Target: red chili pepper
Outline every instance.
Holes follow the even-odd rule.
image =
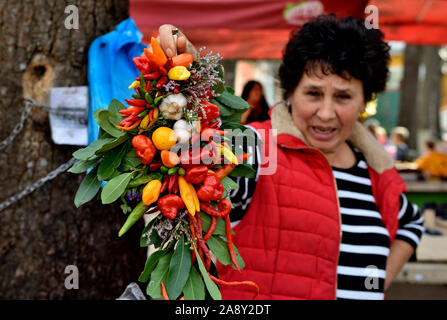
[[[159,81],[157,83],[155,87],[160,90],[161,89],[162,89],[164,85],[168,82],[168,78],[166,76],[162,76],[164,77],[161,77]]]
[[[200,165],[187,169],[185,175],[185,180],[186,180],[191,183],[197,184],[203,182],[207,176],[208,172],[208,168],[204,165]]]
[[[199,102],[201,106],[198,113],[199,117],[202,117],[202,121],[204,121],[208,122],[219,117],[220,113],[219,112],[219,107],[216,105],[208,101],[204,100],[203,100]]]
[[[153,72],[152,72],[148,74],[144,74],[143,76],[144,80],[154,80],[159,78],[160,77],[160,73],[156,71],[155,71]],[[140,81],[140,76],[138,76],[137,78],[136,76],[136,81]]]
[[[238,271],[242,271],[241,270],[236,260],[233,246],[232,242],[231,225],[229,214],[227,214],[224,218],[226,227],[226,231],[227,243],[231,259],[234,265]],[[231,209],[231,204],[230,206],[230,211]]]
[[[146,105],[146,101],[141,99],[125,99],[126,103],[132,106],[144,106]]]
[[[145,90],[146,92],[150,92],[151,88],[152,90],[152,85],[151,81],[148,81],[146,84]]]
[[[153,121],[154,109],[155,108],[151,108],[148,115],[149,121],[151,122]]]
[[[224,189],[223,185],[220,179],[214,174],[207,173],[206,177],[203,181],[203,185],[201,186],[197,192],[197,195],[200,200],[205,201],[212,201],[219,200],[221,199],[223,195]]]
[[[145,107],[141,106],[137,106],[135,107],[129,108],[117,111],[120,113],[124,116],[127,115],[137,115],[145,110]]]
[[[174,219],[177,215],[177,213],[179,209],[183,209],[185,205],[184,204],[183,200],[178,196],[173,194],[169,194],[159,198],[157,203],[160,210],[164,216],[170,219]]]
[[[208,128],[203,129],[201,133],[201,137],[202,141],[210,141],[215,135],[219,135],[221,136],[229,132],[223,130],[219,130],[212,128],[208,127]]]
[[[132,59],[137,69],[144,74],[149,73],[151,70],[151,65],[149,59],[145,56],[138,56],[140,57],[135,57]]]
[[[151,163],[156,153],[156,149],[151,140],[151,139],[146,136],[142,135],[137,135],[132,138],[132,144],[136,151],[137,156],[138,156],[144,165],[147,165]]]
[[[168,74],[167,70],[163,67],[159,67],[159,74],[163,76],[166,76]]]
[[[209,273],[208,272],[209,277],[218,285],[234,286],[238,286],[243,285],[249,286],[255,289],[256,291],[256,293],[254,297],[252,298],[254,299],[258,296],[259,292],[259,287],[255,282],[251,281],[236,281],[228,282],[215,277]]]
[[[133,115],[130,115],[125,118],[119,123],[121,127],[122,126],[129,126],[136,121],[140,119],[135,115],[131,114]]]
[[[200,138],[200,134],[198,133],[194,135],[191,139],[191,145],[195,145],[193,144]]]
[[[231,203],[226,199],[222,199],[217,206],[216,210],[210,203],[201,201],[200,204],[200,210],[212,216],[219,217],[217,218],[222,218],[229,214],[231,210]]]
[[[179,86],[176,85],[174,88],[174,92],[175,94],[179,94],[180,92]]]
[[[215,121],[209,124],[209,128],[214,128],[216,129],[221,127],[219,126],[218,126],[220,122],[219,121]]]
[[[160,192],[161,193],[165,192],[167,189],[168,184],[170,176],[168,174],[164,179],[161,187]]]
[[[211,216],[211,223],[209,228],[206,234],[203,236],[203,240],[206,242],[208,241],[211,236],[214,232],[217,225],[217,218],[215,216]]]
[[[151,163],[149,167],[149,170],[152,172],[157,171],[162,165],[162,163],[160,162],[153,162],[155,163]]]
[[[169,193],[173,192],[173,187],[175,183],[175,182],[177,179],[177,175],[168,175],[169,179],[168,184],[168,191]]]
[[[176,194],[177,194],[179,190],[178,181],[178,175],[176,174],[175,176],[173,188],[173,193]]]
[[[199,244],[199,248],[202,249],[204,254],[205,254],[206,262],[203,258],[199,249],[198,251],[200,256],[206,268],[208,271],[211,265],[211,260],[209,250],[202,238],[201,229],[199,226],[198,220],[197,220],[188,212],[191,224],[193,224],[196,231],[196,235],[198,244]],[[198,213],[197,211],[196,216]]]

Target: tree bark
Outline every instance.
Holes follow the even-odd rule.
[[[418,126],[418,105],[417,101],[418,95],[418,86],[419,68],[422,52],[421,46],[413,45],[406,45],[404,56],[405,57],[404,68],[404,73],[402,81],[402,97],[399,115],[399,125],[405,127],[410,131],[410,135],[408,143],[409,147],[414,149],[417,143],[416,134]]]
[[[139,248],[139,238],[143,222],[136,225],[121,239],[116,234],[126,218],[117,205],[102,206],[99,201],[92,201],[78,209],[74,206],[73,198],[84,175],[62,174],[0,213],[0,299],[116,299],[130,282],[136,281],[144,266],[146,249]],[[41,103],[48,103],[48,94],[51,87],[87,85],[87,50],[95,38],[110,31],[121,21],[128,17],[128,1],[118,0],[51,1],[39,0],[19,1],[7,0],[0,2],[0,57],[2,64],[0,71],[0,107],[2,118],[0,129],[0,142],[8,136],[19,119],[24,106],[22,98],[29,97]],[[56,145],[52,142],[47,112],[34,106],[23,130],[6,149],[0,151],[0,203],[9,198],[70,159],[77,147]],[[69,3],[77,6],[79,14],[79,29],[65,29],[64,22],[68,15],[63,11]],[[66,290],[64,283],[67,276],[64,272],[67,265],[75,265],[79,271],[79,289]]]

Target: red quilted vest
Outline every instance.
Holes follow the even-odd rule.
[[[338,255],[341,238],[341,225],[335,181],[330,165],[321,152],[308,146],[299,138],[286,134],[278,134],[275,147],[277,154],[277,171],[271,175],[260,175],[251,202],[243,219],[235,228],[234,242],[245,262],[245,267],[240,273],[228,266],[218,265],[219,277],[226,281],[239,281],[250,280],[256,282],[260,288],[260,293],[257,298],[262,300],[279,299],[336,299]],[[398,227],[399,195],[406,190],[405,185],[395,169],[387,169],[381,175],[369,167],[374,197],[390,235],[390,241],[394,239]],[[253,289],[241,287],[221,286],[223,299],[239,300],[252,299],[254,295]],[[252,123],[251,126],[257,129],[271,129],[271,120],[261,123]],[[263,139],[265,148],[269,145],[268,134]],[[264,151],[267,157],[270,150]]]

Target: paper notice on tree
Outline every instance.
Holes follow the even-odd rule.
[[[49,115],[52,137],[55,144],[72,145],[77,145],[86,146],[88,142],[87,112],[88,108],[88,86],[80,86],[78,87],[56,87],[51,89],[50,100],[51,111]]]

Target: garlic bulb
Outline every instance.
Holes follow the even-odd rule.
[[[189,131],[184,128],[174,128],[174,131],[177,137],[177,142],[181,144],[185,144],[188,143],[190,138],[191,138],[191,134],[190,131]]]
[[[165,119],[174,120],[180,120],[183,115],[183,110],[187,105],[187,100],[183,94],[179,93],[180,94],[173,94],[169,95],[163,99],[160,105],[159,110]]]
[[[189,132],[191,132],[192,128],[191,124],[187,121],[183,119],[181,119],[177,121],[174,123],[173,129],[175,130],[178,129],[184,129],[188,131]]]

